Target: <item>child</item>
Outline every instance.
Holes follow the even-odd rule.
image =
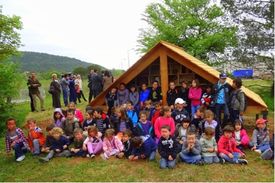
[[[135,110],[136,109],[137,109],[139,101],[139,94],[135,86],[133,86],[135,85],[131,86],[129,94],[129,100],[132,104]]]
[[[235,122],[234,126],[235,130],[233,134],[233,138],[235,138],[237,144],[237,148],[241,150],[241,151],[245,150],[243,149],[249,146],[249,136],[248,136],[246,131],[243,127],[242,123],[238,118]]]
[[[162,103],[162,96],[161,87],[160,89],[158,81],[154,81],[152,84],[152,89],[151,87],[150,95],[149,99],[153,102],[158,102]]]
[[[103,145],[101,138],[97,137],[98,131],[98,129],[94,126],[90,126],[88,129],[88,136],[85,140],[83,144],[83,150],[87,151],[88,149],[87,157],[91,157],[91,158],[95,157],[95,155],[100,153],[102,151]]]
[[[118,103],[117,105],[117,88],[112,88],[110,92],[105,96],[105,102],[107,105],[108,111],[107,115],[108,114],[110,117],[111,113],[113,107],[117,107]]]
[[[70,151],[72,155],[73,156],[77,156],[84,157],[86,154],[85,150],[83,150],[83,143],[84,141],[83,130],[79,128],[78,128],[74,130],[74,137],[73,148],[70,149]]]
[[[214,129],[210,127],[206,127],[203,135],[200,140],[200,142],[202,149],[202,155],[204,162],[205,163],[210,164],[215,163],[219,163],[220,161],[218,157],[217,158],[217,154],[218,148],[217,150],[217,145],[216,141],[214,137],[215,133],[215,131]]]
[[[184,118],[182,121],[181,125],[178,125],[175,133],[175,136],[180,144],[182,144],[186,141],[187,137],[187,133],[189,129],[190,121],[190,119],[188,118]]]
[[[75,129],[78,128],[79,128],[79,122],[77,118],[75,118],[75,114],[74,110],[70,109],[67,112],[67,116],[66,120],[62,123],[62,128],[66,137],[68,138],[70,143],[73,141],[73,134]],[[63,135],[63,132],[62,133]]]
[[[155,134],[158,140],[161,136],[161,128],[164,124],[165,125],[169,126],[171,130],[170,129],[171,136],[173,136],[175,131],[175,124],[174,120],[171,116],[171,110],[169,106],[164,106],[161,113],[162,117],[161,115],[156,121],[154,125]]]
[[[234,133],[234,128],[229,125],[226,125],[223,130],[223,134],[219,140],[218,143],[218,152],[220,157],[226,161],[230,163],[237,164],[248,164],[248,161],[245,159],[240,159],[240,157],[245,157],[245,155],[242,151],[237,148],[235,139],[232,136],[233,131]]]
[[[30,149],[34,156],[35,155],[39,155],[40,153],[41,148],[45,143],[46,140],[44,135],[43,134],[42,129],[36,126],[36,121],[33,119],[29,119],[28,121],[27,119],[28,133],[28,141]]]
[[[52,130],[55,126],[54,124],[51,124],[46,127],[46,131],[48,134],[46,137],[46,141],[44,145],[41,149],[41,152],[49,153],[50,149],[50,143],[52,136],[50,135]]]
[[[29,147],[28,148],[28,143],[26,138],[22,130],[21,129],[16,127],[16,120],[13,118],[8,118],[6,122],[7,130],[5,139],[6,147],[6,151],[8,155],[9,155],[11,151],[11,147],[14,150],[15,154],[15,158],[17,162],[20,162],[24,160],[25,159],[25,155],[24,155],[27,151]]]
[[[45,157],[38,160],[42,162],[47,162],[55,156],[60,157],[67,157],[71,156],[71,154],[69,150],[68,151],[69,141],[64,135],[63,137],[63,131],[62,129],[58,127],[54,127],[51,131],[50,134],[51,138],[48,139],[49,151],[48,155]]]
[[[188,131],[187,135],[187,139],[185,143],[183,144],[182,149],[182,150],[179,155],[182,161],[191,164],[202,164],[201,157],[201,146],[199,142],[196,138],[196,136],[195,132],[191,131]]]
[[[169,83],[169,90],[167,92],[167,101],[168,107],[169,105],[172,109],[174,106],[173,106],[175,102],[175,101],[178,97],[178,90],[176,88],[175,81],[174,83],[173,81]]]
[[[86,115],[86,118],[83,123],[82,128],[84,131],[87,131],[88,127],[93,125],[93,117],[94,111],[93,110],[89,110],[87,111],[85,117]]]
[[[77,110],[76,106],[74,102],[70,102],[68,105],[68,110],[74,110],[74,113],[75,117],[78,119],[80,126],[83,122],[84,118],[82,113],[78,108]]]
[[[179,98],[178,97],[175,101],[175,108],[172,113],[172,116],[174,120],[176,123],[176,125],[180,125],[183,119],[188,118],[190,117],[188,111],[187,113],[187,109],[186,111],[184,107],[186,104],[186,103],[183,99]]]
[[[104,153],[100,156],[105,160],[109,159],[110,157],[115,155],[116,156],[121,157],[121,154],[123,150],[123,145],[121,141],[115,136],[115,131],[112,129],[108,129],[107,131],[106,129],[105,136],[103,142],[103,149]]]
[[[189,89],[186,81],[182,81],[181,84],[181,86],[179,90],[179,98],[182,98],[185,102],[186,100],[187,105],[188,103],[189,98],[188,100]]]
[[[55,127],[61,127],[63,122],[65,121],[65,117],[61,109],[62,108],[56,108],[54,111],[53,117],[54,121]]]
[[[124,83],[120,83],[119,90],[118,89],[117,94],[118,106],[123,106],[121,105],[126,104],[129,99],[129,92]]]
[[[150,91],[147,87],[147,84],[143,83],[141,86],[141,90],[139,96],[140,104],[140,108],[141,110],[144,109],[144,102],[148,100],[150,95]]]
[[[170,127],[166,125],[165,125],[161,127],[161,135],[160,139],[158,143],[158,151],[161,157],[160,162],[160,167],[161,169],[170,168],[174,168],[176,164],[176,159],[178,152],[179,149],[177,141],[170,135]]]
[[[218,140],[220,136],[219,127],[217,121],[214,120],[214,113],[210,110],[206,110],[204,115],[205,119],[202,123],[199,124],[199,136],[201,136],[204,132],[207,127],[210,127],[214,129],[215,131],[215,136],[216,140]]]
[[[120,132],[124,132],[127,128],[128,129],[132,130],[133,128],[132,123],[128,120],[126,116],[125,111],[122,107],[118,107],[117,109],[116,107],[116,119],[113,119],[116,121],[113,121],[114,126],[115,130],[116,133]]]
[[[130,101],[128,101],[127,104],[127,113],[126,111],[128,119],[132,122],[133,127],[135,127],[137,125],[138,119],[138,115],[134,108],[134,106],[132,102]]]
[[[269,132],[267,128],[267,120],[262,118],[259,118],[256,122],[256,128],[253,130],[252,141],[251,143],[252,149],[250,149],[260,154],[264,153],[271,150],[270,145],[270,141]]]
[[[148,100],[144,102],[144,110],[148,112],[149,115],[147,116],[149,121],[151,121],[155,110],[154,106],[152,106],[152,101],[150,100]],[[159,103],[161,102],[157,102],[155,103]]]
[[[192,86],[189,90],[188,98],[190,99],[191,103],[191,112],[193,116],[197,110],[200,106],[200,101],[202,93],[202,90],[199,85],[199,81],[197,79],[193,79],[195,80],[192,80]]]
[[[140,119],[135,128],[134,129],[134,135],[137,136],[145,136],[143,137],[148,136],[153,137],[153,132],[154,134],[153,128],[150,121],[148,120],[147,119],[147,115],[146,111],[141,111],[139,115]]]
[[[122,158],[124,156],[128,159],[132,152],[133,148],[131,141],[132,135],[132,131],[130,130],[125,130],[127,131],[123,132],[123,135],[122,140],[124,148],[123,149],[121,156],[118,158]]]
[[[97,107],[98,108],[95,108],[93,116],[94,116],[93,125],[97,127],[98,131],[102,134],[104,134],[107,128],[108,130],[110,127],[109,118],[107,117],[106,116],[103,120],[103,112],[101,108]]]
[[[199,129],[199,124],[202,123],[204,116],[205,108],[202,106],[198,108],[196,112],[192,117],[192,121],[191,122],[190,127],[192,127],[192,129]]]
[[[201,100],[201,105],[205,107],[207,109],[213,110],[213,100],[212,89],[209,85],[208,87],[207,85],[205,93],[203,93]]]
[[[154,108],[155,108],[153,112],[152,118],[151,119],[152,125],[153,127],[156,120],[160,115],[161,109],[162,107],[160,102],[155,102],[154,104]]]
[[[155,143],[153,139],[149,136],[145,137],[136,137],[132,138],[131,143],[132,141],[133,148],[132,155],[129,156],[129,160],[134,161],[140,159],[147,159],[148,157],[149,161],[150,161],[154,160],[156,155],[156,150],[157,148]]]

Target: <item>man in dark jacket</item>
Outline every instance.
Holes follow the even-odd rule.
[[[52,74],[52,81],[50,85],[50,89],[49,92],[52,96],[52,106],[55,108],[61,108],[60,100],[61,88],[61,87],[57,79],[57,75],[56,74]]]
[[[161,89],[158,84],[158,81],[154,81],[152,84],[152,88],[150,92],[150,96],[149,97],[152,102],[158,102],[162,103],[162,93]]]
[[[28,88],[30,100],[30,104],[31,110],[33,113],[35,110],[33,99],[31,93],[30,89],[31,90],[30,86],[29,85]],[[28,79],[27,86],[30,81],[28,80],[31,80],[31,76],[29,76]]]
[[[63,96],[64,104],[66,107],[68,104],[69,88],[69,83],[68,79],[69,79],[67,74],[64,74],[62,77],[60,84],[61,84]]]
[[[39,111],[37,109],[36,97],[38,97],[40,101],[41,107],[41,111],[45,111],[44,106],[44,100],[40,93],[39,88],[40,86],[41,88],[41,83],[37,80],[36,75],[33,71],[31,74],[31,78],[28,81],[27,86],[29,87],[29,91],[31,95],[33,100],[34,106],[35,111]]]
[[[90,76],[88,88],[89,86],[91,92],[93,93],[89,93],[92,95],[88,97],[90,101],[93,97],[96,98],[97,94],[98,96],[101,91],[102,91],[103,87],[103,80],[102,76],[97,73],[97,70],[94,70],[94,73]]]

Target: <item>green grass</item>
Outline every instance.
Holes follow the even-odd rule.
[[[130,162],[125,159],[121,160],[113,158],[107,161],[103,161],[99,156],[94,159],[80,158],[55,158],[48,163],[44,164],[39,162],[37,157],[34,157],[28,154],[26,159],[20,163],[16,163],[12,157],[7,157],[5,153],[4,138],[0,138],[0,181],[88,181],[117,181],[121,182],[138,181],[164,181],[168,182],[175,181],[235,181],[260,182],[265,181],[270,182],[274,182],[274,170],[272,166],[272,162],[261,160],[257,154],[248,150],[246,153],[249,164],[245,166],[227,164],[223,165],[207,165],[203,166],[189,165],[181,163],[177,164],[176,168],[172,170],[159,170],[158,161],[150,162],[144,161],[134,162]],[[52,117],[51,99],[47,92],[46,97],[45,104],[47,111],[35,113],[28,113],[29,109],[29,104],[25,103],[15,106],[15,111],[14,115],[18,120],[18,126],[22,126],[26,118],[32,117],[37,119],[39,125],[44,129],[46,125]],[[268,92],[267,88],[272,83],[268,81],[263,81],[245,80],[244,85],[262,95],[264,90],[265,101],[269,106],[269,110],[273,104],[273,98],[267,96]],[[254,121],[246,121],[245,126],[251,135],[252,130],[254,125]],[[83,84],[85,96],[88,97],[87,80]],[[49,81],[41,81],[46,92],[49,85]],[[87,103],[82,103],[78,106],[83,112]],[[272,100],[269,105],[268,101]]]

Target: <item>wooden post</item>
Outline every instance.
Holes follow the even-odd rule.
[[[167,105],[167,101],[166,98],[167,100],[168,83],[168,60],[167,55],[165,50],[161,49],[160,52],[160,71],[161,83],[161,87],[163,98],[163,105]]]

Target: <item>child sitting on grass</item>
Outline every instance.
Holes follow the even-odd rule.
[[[103,142],[103,149],[104,153],[100,156],[105,160],[109,159],[112,156],[122,157],[121,156],[123,149],[123,145],[121,141],[115,135],[115,131],[112,129],[107,129],[105,133],[105,136]]]
[[[85,119],[83,123],[82,128],[86,133],[88,128],[88,127],[93,125],[93,118],[94,120],[93,116],[94,112],[93,110],[88,110],[85,115]]]
[[[155,159],[157,146],[156,145],[154,140],[149,136],[145,137],[143,136],[141,137],[133,137],[131,140],[132,146],[133,144],[133,149],[132,153],[129,157],[128,159],[132,161],[134,161],[140,159],[149,159],[149,161],[153,161]]]
[[[220,129],[218,125],[217,121],[214,120],[214,113],[210,110],[206,110],[204,114],[204,121],[199,124],[199,137],[203,134],[206,128],[209,127],[213,128],[215,132],[215,136],[216,140],[218,140],[220,136],[220,132],[219,128]]]
[[[34,156],[35,155],[39,155],[42,147],[45,143],[45,139],[46,140],[44,135],[42,129],[36,126],[36,121],[33,119],[29,119],[27,120],[28,134],[28,141],[30,149]]]
[[[75,117],[78,119],[80,126],[83,122],[84,118],[82,113],[81,110],[80,110],[76,108],[76,104],[74,102],[70,102],[68,105],[68,110],[73,110],[74,112]]]
[[[85,157],[86,153],[83,149],[83,143],[85,139],[83,134],[83,130],[79,128],[78,128],[74,130],[74,139],[73,146],[74,147],[70,148],[70,153],[71,151],[72,156]]]
[[[192,131],[188,131],[187,135],[187,139],[185,143],[183,144],[182,149],[182,150],[179,155],[182,161],[187,163],[190,164],[202,164],[201,157],[201,146],[199,142],[196,138],[196,133]]]
[[[115,112],[116,116],[113,120],[114,130],[115,128],[115,133],[123,132],[128,129],[131,130],[133,129],[133,125],[132,124],[128,119],[126,115],[126,113],[123,107],[120,107],[116,108]]]
[[[22,130],[16,126],[16,120],[13,118],[8,118],[6,122],[7,129],[6,134],[5,140],[6,146],[6,151],[9,156],[11,152],[11,149],[13,149],[15,153],[15,158],[17,162],[20,162],[24,160],[25,159],[25,155],[24,155],[27,151],[29,147],[28,148],[28,143],[26,138]]]
[[[58,157],[70,157],[71,155],[70,151],[68,149],[69,144],[69,140],[64,136],[63,135],[63,131],[62,129],[58,127],[54,127],[50,132],[50,137],[46,140],[48,140],[48,144],[49,152],[47,156],[39,159],[39,161],[43,162],[47,162],[55,156]]]
[[[42,145],[41,152],[45,153],[49,153],[50,149],[49,147],[50,145],[50,141],[52,138],[51,134],[50,136],[52,129],[56,126],[53,124],[51,124],[46,127],[46,132],[48,133],[46,137],[46,141],[44,145],[43,147]]]
[[[241,157],[245,157],[245,154],[240,150],[237,147],[235,139],[232,137],[233,131],[234,133],[234,129],[232,126],[228,125],[226,125],[223,130],[223,134],[219,140],[218,143],[218,150],[219,156],[227,162],[235,164],[248,164],[248,161],[245,159],[240,159]]]
[[[154,133],[153,128],[150,121],[148,120],[147,119],[147,115],[146,111],[141,111],[139,115],[140,116],[140,120],[139,121],[134,129],[134,135],[137,136],[145,136],[143,137],[148,136],[153,137]]]
[[[132,135],[132,131],[130,130],[125,130],[127,131],[123,132],[122,141],[124,147],[122,153],[121,153],[119,158],[122,158],[124,156],[128,159],[132,152],[133,148],[133,146],[131,142]]]
[[[176,160],[179,149],[177,141],[170,135],[170,127],[166,125],[165,125],[161,127],[161,135],[160,139],[158,143],[158,151],[161,157],[160,162],[160,168],[163,169],[167,168],[167,167],[172,169],[173,168],[174,168],[176,164]]]
[[[61,108],[56,108],[54,111],[53,118],[55,126],[56,127],[60,127],[60,128],[62,127],[62,123],[65,121],[65,117],[63,113]]]
[[[210,127],[206,127],[203,135],[200,140],[200,142],[202,149],[202,155],[204,163],[210,164],[215,163],[219,163],[220,161],[217,155],[217,150],[218,152],[217,144],[214,135],[215,135],[215,131],[214,129]]]
[[[79,122],[77,118],[75,118],[75,115],[74,110],[71,109],[67,111],[67,115],[66,119],[62,124],[62,128],[66,137],[69,139],[69,143],[73,142],[73,136],[74,138],[73,134],[75,129],[79,128]]]
[[[250,149],[260,154],[263,159],[266,159],[266,156],[268,156],[273,153],[270,147],[270,141],[269,132],[267,128],[267,120],[262,118],[261,118],[256,121],[256,127],[253,132],[251,146],[253,147]]]
[[[189,129],[190,121],[190,119],[188,118],[184,118],[182,121],[180,126],[178,125],[175,133],[175,137],[176,137],[178,142],[180,143],[178,144],[182,144],[186,141],[187,137],[187,133]]]
[[[93,118],[94,116],[93,125],[97,127],[98,131],[103,135],[104,135],[105,131],[110,128],[109,118],[106,115],[104,119],[103,114],[104,116],[103,110],[99,107],[97,107],[94,109]]]
[[[83,150],[88,151],[87,156],[87,157],[94,158],[96,154],[98,154],[102,151],[103,145],[101,138],[98,137],[98,131],[97,127],[93,126],[90,126],[87,131],[88,131],[88,135],[83,144]]]
[[[242,151],[249,146],[249,136],[248,136],[246,131],[243,127],[243,126],[242,122],[238,119],[235,121],[234,128],[235,130],[233,134],[233,138],[235,138],[237,144],[237,148],[241,150]]]

